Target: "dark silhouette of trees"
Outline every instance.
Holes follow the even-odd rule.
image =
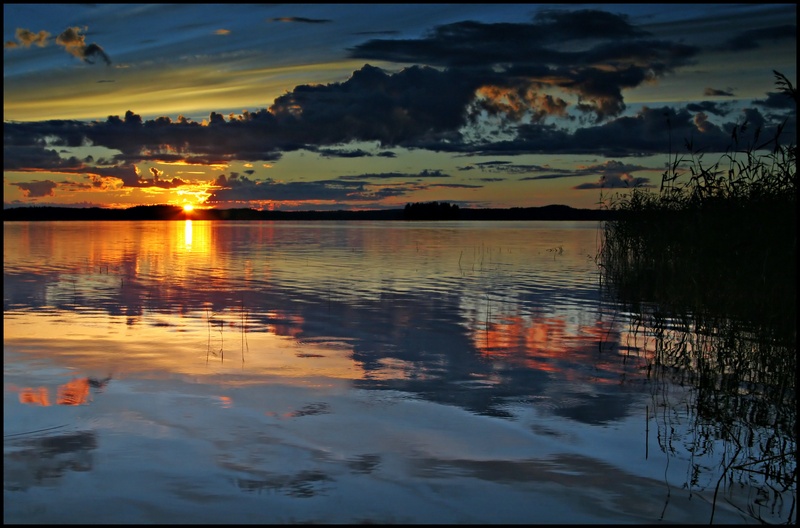
[[[495,208],[461,208],[457,205],[445,202],[407,203],[404,209],[397,209],[313,211],[263,211],[246,208],[224,209],[195,209],[189,214],[180,207],[169,205],[141,205],[123,209],[110,209],[97,207],[81,208],[50,206],[35,206],[8,208],[3,210],[3,221],[101,221],[134,220],[284,220],[322,221],[379,220],[448,220],[477,221],[505,220],[514,221],[541,220],[608,220],[616,216],[619,212],[609,210],[577,209],[563,205],[553,205],[541,207],[499,209]]]
[[[418,202],[406,204],[403,217],[407,220],[458,220],[460,217],[460,211],[458,205],[450,204],[446,202]]]

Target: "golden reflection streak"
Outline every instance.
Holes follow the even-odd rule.
[[[185,221],[184,232],[184,240],[186,250],[191,250],[193,238],[193,227],[191,218]]]
[[[278,379],[284,384],[307,386],[311,383],[320,383],[326,386],[338,386],[363,377],[365,372],[351,359],[352,349],[339,343],[306,343],[299,349],[295,338],[288,336],[296,332],[290,323],[247,333],[248,350],[243,351],[240,339],[241,314],[228,310],[212,314],[212,319],[218,322],[209,333],[205,311],[179,315],[157,314],[159,325],[145,324],[132,328],[125,323],[127,316],[109,316],[102,324],[80,325],[80,317],[63,313],[50,317],[36,316],[36,331],[27,323],[29,316],[4,321],[4,338],[8,347],[23,349],[29,359],[45,359],[56,364],[91,372],[106,370],[112,361],[115,380],[135,375],[155,379],[169,378],[178,375],[197,377],[214,376],[227,372],[248,373],[244,377],[228,380],[227,385],[262,383],[265,378]],[[48,405],[52,400],[39,387],[26,389],[8,389],[25,395],[19,397],[22,403]],[[82,388],[76,385],[62,388],[63,402],[79,400]],[[272,333],[273,329],[289,335],[283,336]],[[181,331],[181,339],[174,338],[176,330]]]

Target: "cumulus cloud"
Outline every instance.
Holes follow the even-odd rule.
[[[19,188],[22,192],[24,197],[35,198],[49,196],[55,196],[55,190],[57,186],[56,182],[49,180],[42,181],[22,182],[13,182],[9,184]]]
[[[456,110],[433,105],[430,113],[423,110],[428,105],[391,92],[390,87],[406,86],[409,80],[365,67],[370,82],[353,82],[315,87],[310,92],[301,88],[282,97],[271,109],[226,118],[214,113],[205,125],[180,118],[176,121],[163,117],[147,121],[130,111],[122,118],[114,115],[103,121],[85,122],[59,120],[27,123],[6,123],[4,129],[4,165],[9,169],[31,170],[52,167],[66,162],[44,147],[95,145],[119,151],[110,161],[122,167],[138,164],[181,161],[208,165],[242,161],[275,162],[286,152],[305,149],[326,155],[363,156],[361,149],[326,149],[326,145],[343,145],[350,141],[379,139],[380,143],[475,155],[562,154],[589,154],[607,157],[640,156],[664,152],[670,142],[670,134],[678,141],[688,137],[707,151],[725,152],[730,146],[731,131],[744,116],[730,116],[727,122],[711,123],[709,115],[722,116],[723,108],[707,103],[679,108],[643,108],[632,115],[573,130],[536,122],[519,125],[510,139],[490,139],[469,142],[455,129],[463,123]],[[757,109],[750,109],[747,120],[763,123],[762,139],[776,130]],[[535,167],[516,166],[506,169],[505,173],[532,171]],[[794,128],[784,128],[785,142],[793,141]],[[291,99],[304,110],[298,112],[289,104]],[[125,184],[139,185],[138,179],[130,177]],[[371,84],[377,88],[370,96],[366,87]],[[321,94],[329,94],[326,105]],[[488,171],[491,165],[477,165]]]
[[[649,33],[630,24],[626,16],[597,10],[574,11],[546,10],[536,14],[531,22],[509,23],[484,23],[467,21],[438,26],[420,39],[374,39],[350,48],[351,57],[444,67],[449,74],[462,76],[469,72],[472,84],[483,90],[482,108],[491,112],[503,112],[509,119],[518,120],[529,111],[537,119],[549,114],[563,115],[566,110],[566,100],[546,93],[549,88],[578,97],[574,108],[583,113],[593,113],[598,121],[619,115],[625,108],[622,91],[657,79],[692,61],[699,52],[699,48],[675,42],[653,39]]]
[[[86,28],[74,27],[69,27],[56,37],[55,43],[61,46],[70,54],[90,64],[94,64],[94,57],[100,57],[107,65],[111,65],[111,61],[109,57],[102,48],[97,43],[86,44],[85,37],[81,32],[86,30]],[[51,35],[49,32],[42,30],[36,33],[24,28],[18,28],[15,35],[18,42],[9,41],[4,45],[5,49],[9,49],[17,47],[22,47],[27,48],[34,44],[40,47],[44,47],[49,44]]]
[[[123,179],[125,186],[130,187],[156,187],[166,189],[181,187],[189,184],[190,182],[177,177],[164,179],[165,173],[154,167],[150,167],[149,171],[152,178],[148,179],[143,177],[139,168],[134,165],[133,170],[136,177],[135,180],[130,177]]]
[[[601,177],[595,182],[584,183],[574,186],[573,189],[578,190],[611,189],[643,187],[653,187],[650,178],[633,176],[634,171],[647,170],[656,170],[658,169],[634,165],[612,160],[603,164],[583,167],[574,173],[575,176],[595,175],[599,173]]]
[[[81,28],[77,27],[69,27],[56,38],[56,43],[64,47],[66,51],[78,58],[83,60],[88,63],[94,64],[93,56],[98,56],[104,60],[107,65],[111,65],[111,60],[101,47],[95,43],[85,44],[85,36],[81,34]]]
[[[578,190],[615,189],[630,189],[644,187],[653,187],[648,178],[643,178],[635,177],[629,174],[625,173],[617,175],[615,174],[601,177],[599,181],[590,183],[586,183],[574,186],[573,189]]]
[[[44,47],[48,44],[48,40],[50,36],[49,32],[42,30],[36,33],[24,28],[17,28],[15,34],[17,41],[7,41],[4,46],[4,48],[9,49],[15,48],[20,46],[26,48],[30,47],[32,45],[36,45],[39,47]]]

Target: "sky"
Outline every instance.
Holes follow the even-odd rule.
[[[777,89],[775,70],[796,86],[797,7],[791,4],[411,4],[4,4],[4,208],[31,205],[101,207],[164,204],[279,210],[351,210],[401,208],[407,203],[437,201],[473,208],[535,207],[555,204],[594,209],[635,187],[657,189],[668,162],[693,150],[709,165],[728,152],[763,143],[785,121],[781,143],[796,143],[796,102]]]

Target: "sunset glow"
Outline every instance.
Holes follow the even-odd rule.
[[[672,148],[689,140],[707,155],[729,152],[732,126],[746,121],[766,139],[787,118],[782,143],[797,142],[794,103],[776,92],[773,70],[780,71],[796,84],[796,29],[795,4],[715,4],[711,5],[623,4],[595,7],[566,4],[323,5],[317,4],[69,5],[4,4],[4,207],[51,205],[106,208],[185,203],[204,209],[337,210],[398,209],[411,202],[444,201],[470,208],[535,207],[556,204],[592,209],[635,186],[657,189]]]

